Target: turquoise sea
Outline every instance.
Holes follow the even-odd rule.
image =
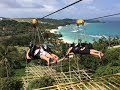
[[[63,39],[70,43],[74,42],[78,42],[78,39],[81,39],[82,41],[83,42],[88,41],[86,42],[91,42],[92,44],[93,40],[93,39],[97,40],[103,36],[107,38],[109,36],[114,36],[112,37],[116,36],[120,36],[120,22],[106,22],[104,23],[85,23],[84,28],[83,26],[79,26],[78,28],[78,26],[74,24],[70,25],[68,25],[61,27],[58,28],[58,32],[62,34],[63,35],[62,39]]]

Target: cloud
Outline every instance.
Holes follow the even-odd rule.
[[[15,8],[20,7],[20,4],[17,3],[16,0],[0,0],[0,7],[5,8]]]
[[[82,3],[86,4],[90,4],[94,2],[96,0],[83,0]]]
[[[63,4],[66,4],[67,5],[77,1],[79,0],[63,0],[61,1],[65,3]]]
[[[51,4],[51,6],[55,6],[58,2],[57,0],[44,0],[46,1],[42,0],[0,0],[0,7],[5,8],[22,8],[20,9],[25,8],[44,8],[42,7],[46,4],[50,6]]]
[[[79,2],[85,4],[90,4],[94,2],[96,0],[83,0]],[[66,4],[70,4],[77,1],[79,0],[61,0]]]
[[[97,8],[98,7],[92,6],[88,6],[85,8],[89,11],[95,12],[99,12],[101,10]]]
[[[72,3],[76,1],[79,1],[77,0],[60,0],[62,1],[58,0],[8,0],[10,1],[6,0],[1,0],[0,3],[3,5],[0,5],[0,6],[4,8],[2,10],[1,8],[1,13],[4,13],[0,15],[14,17],[21,17],[19,16],[24,17],[41,17],[57,10],[63,8],[63,7]],[[57,16],[57,17],[61,17],[65,18],[63,17],[65,16],[69,18],[69,16],[75,17],[82,14],[83,13],[87,13],[87,11],[92,10],[96,10],[96,8],[94,7],[86,7],[84,8],[79,6],[81,2],[79,2],[79,3],[70,7],[66,9],[61,12],[57,13],[53,15],[52,16],[52,17]],[[87,4],[92,2],[95,0],[83,0],[83,2],[82,0],[83,4]],[[4,9],[7,8],[7,10]],[[77,15],[74,14],[76,13]],[[63,13],[64,15],[62,15]],[[89,10],[86,10],[87,9]],[[62,16],[59,16],[60,15]]]
[[[115,4],[113,5],[116,9],[120,9],[120,3]]]
[[[53,12],[66,6],[74,2],[79,1],[77,0],[0,0],[0,10],[1,12],[0,16],[3,17],[41,17],[48,14]],[[64,10],[50,16],[50,17],[65,18],[87,17],[91,17],[103,15],[108,13],[112,13],[117,12],[120,10],[120,3],[116,1],[116,2],[109,0],[112,2],[108,3],[104,3],[103,5],[103,2],[107,2],[108,1],[94,0],[82,0],[82,1],[68,8],[64,9]]]
[[[0,8],[4,8],[7,7],[5,4],[1,3],[0,4]]]
[[[58,9],[59,9],[60,5],[59,1],[55,0],[0,0],[0,8],[1,14],[0,16],[11,17],[27,17],[25,16],[29,17],[42,16],[49,13],[54,11]]]
[[[49,12],[53,12],[57,10],[59,8],[52,6],[48,5],[44,5],[44,6],[43,10]]]

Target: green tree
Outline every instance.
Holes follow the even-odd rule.
[[[29,85],[27,89],[28,90],[32,90],[36,88],[47,87],[47,86],[51,86],[55,83],[54,79],[48,76],[49,77],[45,76],[47,77],[43,77],[39,79],[33,80]]]
[[[21,90],[22,88],[22,81],[16,80],[17,79],[7,78],[3,78],[5,79],[1,79],[0,85],[0,89],[3,90]]]
[[[14,63],[13,65],[14,61],[19,60],[19,53],[15,47],[11,46],[6,46],[0,45],[0,67],[1,73],[4,73],[0,75],[4,75],[0,77],[8,77],[13,75]]]

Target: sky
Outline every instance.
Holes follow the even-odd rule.
[[[64,7],[78,0],[0,0],[0,17],[18,18],[40,18],[55,11]],[[84,0],[74,5],[59,12],[48,17],[47,18],[61,19],[68,18],[74,19],[81,18],[89,19],[97,17],[111,14],[120,13],[120,0]],[[120,16],[120,15],[118,16],[119,18]]]

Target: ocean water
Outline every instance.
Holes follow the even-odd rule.
[[[97,40],[103,36],[107,38],[108,36],[112,36],[112,37],[116,36],[120,36],[120,22],[107,22],[105,23],[85,23],[85,25],[83,26],[79,26],[78,28],[78,26],[74,24],[65,26],[64,27],[60,27],[58,28],[58,32],[62,34],[63,35],[62,39],[63,39],[70,43],[74,42],[77,43],[79,39],[80,40],[83,42],[88,41],[86,42],[90,42],[92,43],[94,39]]]

